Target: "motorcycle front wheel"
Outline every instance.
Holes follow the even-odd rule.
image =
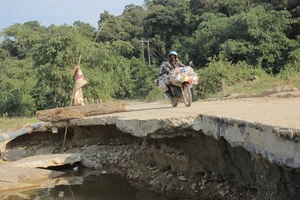
[[[178,103],[172,98],[171,100],[171,104],[173,107],[177,107]]]
[[[190,87],[186,86],[185,85],[182,89],[182,94],[184,103],[186,107],[190,107],[192,102],[192,95]]]

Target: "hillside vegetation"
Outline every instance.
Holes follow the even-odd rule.
[[[58,26],[54,24],[48,27],[42,26],[38,23],[39,19],[21,24],[14,24],[4,29],[1,33],[5,38],[0,45],[0,116],[32,116],[37,110],[68,106],[73,85],[72,70],[81,56],[80,65],[89,83],[83,90],[84,96],[89,99],[108,101],[116,99],[134,99],[155,100],[162,97],[161,91],[155,86],[153,81],[158,75],[158,67],[161,62],[166,60],[169,51],[176,50],[181,61],[187,65],[191,59],[194,64],[194,68],[200,78],[199,84],[193,87],[194,100],[210,97],[219,93],[222,89],[222,78],[232,92],[256,92],[282,85],[291,85],[300,89],[300,2],[296,0],[269,0],[265,1],[251,0],[145,0],[143,6],[127,5],[120,16],[115,16],[106,11],[99,16],[98,27],[93,27],[89,24],[81,21],[75,21],[72,26],[66,25]],[[253,77],[259,78],[259,82],[254,84]]]

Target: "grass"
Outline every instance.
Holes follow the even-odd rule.
[[[228,92],[232,93],[247,94],[252,94],[262,92],[276,87],[281,85],[281,83],[271,78],[266,78],[268,79],[260,80],[261,79],[254,81],[246,81],[239,83],[236,84],[229,87],[228,88]],[[284,85],[283,83],[282,85]]]
[[[34,117],[30,118],[23,117],[13,118],[3,117],[1,118],[0,119],[0,130],[11,129],[21,128],[22,127],[29,123],[30,124],[35,123],[40,121],[38,119]]]
[[[263,77],[253,81],[247,81],[245,80],[230,86],[226,86],[225,96],[228,96],[233,94],[244,95],[251,95],[261,93],[267,93],[266,91],[270,90],[274,90],[276,88],[286,88],[283,86],[290,86],[287,88],[295,88],[300,89],[300,73],[294,73],[294,74],[274,76]],[[218,98],[222,97],[222,92],[218,92],[217,94],[211,95],[207,98]]]

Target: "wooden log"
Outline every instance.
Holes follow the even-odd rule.
[[[60,108],[45,110],[40,110],[36,111],[36,116],[39,120],[47,122],[65,121],[66,120],[77,119],[84,118],[85,116],[85,115],[76,110],[73,109],[73,107],[69,108]]]
[[[58,108],[46,110],[39,110],[36,112],[36,116],[39,120],[43,121],[50,122],[64,121],[74,119],[80,119],[84,117],[100,115],[126,111],[125,104],[126,103],[120,102],[109,102],[105,103],[95,104],[80,106],[75,106],[68,108]]]

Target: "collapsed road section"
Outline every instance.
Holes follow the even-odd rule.
[[[66,144],[64,152],[74,155],[80,154],[92,163],[102,166],[109,172],[125,175],[131,184],[138,188],[152,190],[173,197],[185,198],[228,199],[300,199],[300,193],[298,189],[300,182],[300,175],[298,171],[300,163],[299,152],[299,129],[270,125],[249,120],[235,119],[228,117],[205,114],[197,114],[197,109],[177,108],[169,108],[167,104],[160,104],[158,108],[152,104],[143,105],[137,109],[133,109],[129,112],[88,117],[61,122],[49,123],[29,134],[18,137],[7,144],[7,151],[3,153],[3,158],[10,162],[25,157],[37,155],[57,154],[61,152],[66,125],[69,127],[66,136]],[[52,133],[53,127],[57,128],[57,133]]]

